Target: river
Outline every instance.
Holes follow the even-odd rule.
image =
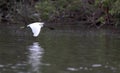
[[[10,36],[7,34],[5,32],[3,36],[1,33],[0,38],[0,73],[119,73],[120,71],[120,35],[119,33],[115,33],[115,31],[105,30],[104,29],[98,30],[53,30],[49,30],[43,29],[40,34],[38,38],[35,40],[28,36],[24,37],[25,36]]]

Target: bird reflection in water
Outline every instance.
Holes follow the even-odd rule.
[[[30,45],[28,49],[29,49],[28,62],[30,65],[30,72],[41,73],[40,71],[41,59],[44,52],[44,51],[43,47],[42,49],[38,42],[35,42],[31,45]]]

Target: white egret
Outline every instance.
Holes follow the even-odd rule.
[[[32,29],[33,36],[36,37],[38,36],[41,30],[41,28],[42,28],[44,23],[42,22],[34,22],[36,23],[32,23],[26,26],[29,27]]]

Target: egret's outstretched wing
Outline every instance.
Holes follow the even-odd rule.
[[[28,28],[29,26],[32,30],[34,38],[35,36],[36,38],[39,34],[41,30],[41,27],[43,27],[43,23],[40,23],[36,22],[38,23],[33,23],[28,25]]]

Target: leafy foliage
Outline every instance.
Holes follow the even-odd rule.
[[[37,4],[36,3],[36,8],[39,12],[40,11],[42,19],[49,20],[51,20],[51,18],[53,19],[64,18],[62,17],[66,18],[66,16],[70,18],[73,14],[73,19],[81,21],[83,20],[81,20],[84,16],[85,20],[86,20],[90,22],[92,23],[90,24],[95,24],[96,26],[97,22],[100,22],[102,24],[111,24],[109,23],[114,24],[111,22],[116,22],[115,20],[117,19],[118,22],[118,19],[120,19],[120,0],[43,0],[41,1]],[[74,19],[76,18],[78,17],[78,19]],[[76,17],[75,15],[76,13]],[[57,17],[59,18],[56,18]]]
[[[80,4],[80,0],[74,0],[76,1],[70,0],[43,0],[45,1],[41,1],[37,4],[36,4],[35,8],[41,13],[41,17],[46,20],[50,20],[52,16],[54,19],[54,17],[59,16],[60,17],[64,17],[66,12],[75,10],[79,10],[81,5]]]
[[[21,20],[26,22],[27,21],[35,20],[38,21],[42,19],[42,20],[49,21],[60,21],[58,20],[67,21],[84,21],[90,23],[89,25],[96,26],[99,22],[101,27],[101,25],[110,25],[112,25],[111,24],[116,26],[119,25],[120,17],[120,0],[0,0],[0,21],[4,19],[6,19],[12,21],[21,21]]]

